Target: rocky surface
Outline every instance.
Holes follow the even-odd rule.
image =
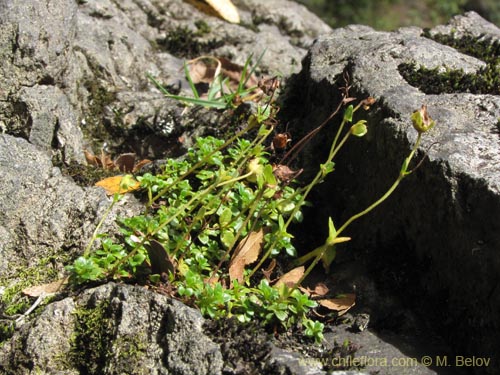
[[[80,251],[95,226],[98,209],[108,204],[104,193],[78,187],[51,165],[53,160],[83,162],[83,150],[87,148],[99,154],[103,140],[109,147],[120,145],[122,152],[136,151],[142,157],[161,158],[184,131],[196,132],[198,124],[193,118],[201,119],[207,111],[180,118],[182,106],[167,100],[149,83],[145,73],[150,72],[167,84],[180,82],[183,59],[188,47],[199,49],[209,42],[220,47],[206,52],[227,57],[241,63],[252,53],[268,49],[261,62],[261,71],[277,73],[278,66],[284,74],[298,71],[306,47],[318,33],[330,30],[321,21],[296,4],[287,12],[270,11],[264,2],[241,2],[241,14],[248,26],[231,25],[215,17],[209,17],[184,1],[87,1],[77,2],[70,0],[31,2],[9,0],[0,3],[0,54],[2,58],[0,86],[0,125],[5,136],[1,145],[3,174],[2,185],[2,265],[12,261],[13,249],[23,249],[24,259],[19,265],[27,264],[61,249]],[[181,33],[189,39],[184,45],[167,44],[173,51],[160,47],[165,39],[173,40]],[[217,123],[219,117],[209,113],[206,122]],[[306,16],[300,19],[293,10],[301,9]],[[196,35],[197,25],[203,25],[203,32]],[[98,135],[102,137],[99,144],[93,145]],[[6,276],[8,269],[2,268],[1,277]],[[290,61],[282,61],[285,55]]]
[[[369,131],[365,138],[352,141],[339,156],[335,176],[324,184],[314,199],[317,205],[330,208],[315,214],[310,224],[313,231],[331,215],[340,223],[365,207],[389,188],[398,175],[403,158],[407,155],[416,137],[410,118],[413,111],[425,103],[438,125],[425,137],[419,157],[427,155],[428,159],[383,206],[351,227],[345,234],[353,237],[349,251],[357,249],[356,259],[368,265],[366,271],[372,274],[378,282],[399,290],[406,304],[425,312],[428,321],[434,322],[435,331],[445,336],[458,354],[491,358],[492,364],[487,368],[479,367],[468,369],[477,373],[494,373],[498,372],[499,338],[491,333],[499,330],[500,295],[498,291],[500,224],[495,218],[500,216],[500,139],[498,133],[498,119],[500,115],[500,97],[496,95],[464,92],[428,94],[407,82],[398,68],[402,63],[412,63],[432,69],[461,69],[465,72],[479,72],[485,62],[423,36],[423,29],[406,28],[393,32],[378,32],[366,26],[349,26],[317,39],[304,62],[304,70],[295,79],[295,86],[301,88],[300,96],[290,100],[290,107],[304,111],[295,113],[297,125],[291,128],[304,133],[321,123],[335,107],[343,72],[348,72],[351,96],[361,99],[372,95],[378,102],[371,110],[359,116],[368,119]],[[430,30],[430,36],[441,32],[458,37],[466,36],[498,43],[500,30],[473,12],[452,19],[449,25]],[[309,144],[303,161],[306,170],[310,168],[307,157],[314,154],[314,164],[331,137],[318,137]],[[375,310],[382,304],[367,290],[359,298]],[[332,124],[328,130],[331,135],[335,130]]]
[[[202,327],[204,320],[198,311],[187,307],[176,301],[154,292],[148,291],[143,288],[110,283],[93,289],[86,290],[77,297],[69,297],[50,304],[33,322],[23,325],[7,346],[13,346],[4,350],[1,358],[2,370],[6,373],[26,373],[33,372],[75,374],[121,374],[125,373],[138,374],[221,374],[223,363],[219,347],[204,334]],[[21,346],[23,355],[19,355]]]
[[[290,85],[289,95],[301,94],[299,106],[289,105],[297,117],[292,122],[317,125],[335,104],[335,79],[349,65],[354,91],[359,96],[376,95],[380,104],[370,113],[371,133],[338,163],[348,165],[349,171],[338,171],[336,185],[347,189],[332,197],[333,189],[327,181],[316,203],[336,201],[335,217],[357,208],[354,197],[366,197],[356,187],[373,185],[373,191],[381,191],[394,176],[403,154],[415,137],[409,129],[408,115],[424,101],[440,125],[424,147],[437,139],[441,144],[430,151],[431,160],[418,171],[418,179],[392,198],[392,206],[383,210],[369,229],[359,226],[354,246],[393,250],[404,242],[403,252],[382,266],[384,272],[414,260],[420,265],[425,258],[432,267],[417,268],[420,273],[406,280],[405,286],[412,285],[411,297],[429,297],[421,306],[436,304],[444,316],[436,316],[450,339],[461,343],[456,349],[472,353],[493,353],[495,343],[489,333],[499,326],[493,318],[499,304],[496,286],[498,223],[483,219],[498,214],[498,134],[486,136],[499,116],[498,96],[456,94],[427,96],[401,79],[395,69],[400,61],[415,61],[429,67],[446,66],[474,72],[484,66],[483,62],[421,37],[421,29],[404,29],[396,33],[378,33],[361,25],[333,31],[303,7],[285,0],[237,0],[242,25],[234,25],[200,11],[190,3],[181,0],[34,1],[5,0],[0,2],[0,296],[2,297],[1,310],[6,307],[4,298],[18,284],[20,289],[64,276],[63,266],[83,251],[110,201],[101,189],[79,186],[58,167],[73,162],[84,163],[83,149],[99,152],[102,147],[112,153],[135,151],[140,157],[160,158],[182,152],[190,138],[208,129],[217,129],[225,114],[196,108],[184,112],[181,104],[165,99],[146,78],[146,72],[156,76],[173,90],[187,90],[181,73],[184,60],[205,54],[222,56],[242,65],[251,53],[255,60],[265,50],[258,73],[288,76],[301,72],[301,62],[309,47],[310,53],[304,62],[304,69]],[[197,312],[168,298],[139,287],[108,284],[48,303],[18,322],[13,338],[6,340],[0,350],[0,370],[9,374],[41,373],[132,373],[218,374],[235,373],[223,360],[224,347],[203,334],[200,327],[204,321]],[[356,334],[346,329],[329,333],[328,340],[342,342],[345,337],[362,343],[361,353],[375,353],[379,358],[399,358],[419,351],[398,349],[418,344],[400,337],[391,345],[368,330]],[[269,373],[312,374],[325,372],[292,350],[274,349],[263,366]],[[362,252],[365,262],[359,274],[346,276],[348,286],[360,280],[359,303],[368,310],[381,302],[382,295],[371,279],[363,283],[373,258]],[[498,35],[498,29],[469,13],[434,31]],[[102,230],[112,231],[116,216],[131,216],[141,209],[135,199],[129,196],[118,204],[108,217]],[[387,311],[367,311],[373,314],[375,327],[399,304],[383,303]],[[430,374],[436,371],[417,365],[408,373]],[[13,318],[0,311],[1,324]],[[332,213],[326,210],[317,215],[320,220]],[[356,170],[360,166],[370,171],[366,176]],[[386,280],[387,290],[395,286]]]

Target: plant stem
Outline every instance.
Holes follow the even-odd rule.
[[[406,158],[404,163],[407,167],[402,168],[400,172],[398,177],[391,187],[376,201],[364,210],[354,215],[345,222],[337,231],[337,237],[342,232],[353,222],[359,218],[367,214],[378,206],[386,200],[394,191],[398,186],[401,181],[407,176],[412,173],[412,171],[408,171],[407,168],[414,155],[420,144],[421,138],[421,133],[419,133],[416,141],[413,148],[410,153],[408,157]]]
[[[92,246],[96,239],[103,223],[111,211],[115,204],[119,201],[120,197],[120,195],[116,193],[113,197],[113,201],[112,202],[106,210],[96,227],[89,243],[86,247],[83,254],[83,257],[88,257],[90,253]]]

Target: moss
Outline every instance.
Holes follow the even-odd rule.
[[[177,56],[185,58],[193,58],[204,54],[224,45],[224,41],[213,39],[206,41],[201,40],[200,37],[209,32],[208,25],[197,22],[198,31],[194,31],[186,27],[178,27],[169,32],[164,38],[158,39],[156,41],[156,47]]]
[[[195,26],[196,26],[198,30],[197,34],[200,35],[207,34],[211,32],[211,29],[209,25],[203,20],[199,20],[195,21]]]
[[[64,175],[70,176],[79,186],[93,186],[97,182],[107,177],[115,176],[117,174],[116,170],[107,170],[93,166],[89,165],[83,165],[73,161],[68,164],[59,163],[54,165],[59,167]]]
[[[485,94],[500,95],[500,42],[485,38],[469,36],[464,36],[460,38],[456,38],[452,35],[437,34],[431,38],[438,42],[454,48],[463,53],[477,58],[482,60],[487,64],[486,67],[479,69],[477,73],[466,73],[461,70],[448,69],[442,73],[439,68],[432,69],[428,69],[424,67],[418,67],[414,64],[403,63],[398,66],[399,71],[409,84],[418,88],[426,94],[433,94],[466,92],[476,94]],[[422,36],[431,37],[427,30]]]
[[[113,313],[107,300],[92,306],[81,307],[74,310],[75,322],[74,334],[71,339],[71,348],[68,356],[59,359],[65,368],[77,369],[81,374],[103,374],[109,369],[111,359],[114,364],[113,373],[120,373],[146,374],[148,370],[143,368],[141,360],[146,354],[147,346],[145,334],[131,335],[126,335],[116,338],[113,329]]]
[[[104,123],[103,114],[107,106],[116,101],[116,93],[110,91],[100,84],[98,79],[84,81],[84,85],[90,95],[89,107],[84,120],[86,125],[81,128],[85,138],[89,141],[100,150],[102,144],[113,132],[109,124]]]
[[[57,270],[50,266],[55,262],[60,263],[60,259],[56,260],[53,255],[39,260],[35,266],[28,267],[24,266],[18,266],[13,272],[14,277],[8,277],[0,278],[0,285],[4,288],[0,298],[0,305],[5,315],[13,315],[21,313],[31,306],[31,302],[29,297],[22,295],[22,290],[34,286],[53,281],[58,277]]]
[[[6,341],[10,339],[13,335],[15,330],[15,323],[13,320],[9,321],[5,320],[1,320],[3,321],[0,321],[0,348],[4,345]]]
[[[23,313],[33,305],[33,298],[23,295],[22,291],[27,288],[53,281],[58,278],[58,273],[56,269],[50,265],[54,263],[59,263],[63,261],[50,256],[45,258],[40,259],[36,265],[31,267],[21,266],[15,267],[12,271],[12,276],[8,276],[0,278],[0,310],[6,316],[14,317],[15,315]],[[0,322],[0,346],[12,337],[15,327],[14,320],[4,320]],[[36,316],[37,312],[41,311],[40,307],[46,305],[50,299],[45,299],[34,312],[30,314],[30,318]]]
[[[126,335],[128,336],[122,336],[113,342],[113,351],[117,357],[116,360],[117,364],[115,370],[118,373],[131,373],[140,375],[149,373],[148,370],[143,367],[141,360],[146,354],[147,346],[145,337]]]
[[[82,373],[89,374],[99,374],[104,373],[104,368],[110,353],[112,334],[111,336],[112,322],[109,310],[109,302],[105,301],[100,303],[94,307],[88,308],[86,307],[78,308],[74,313],[76,317],[75,322],[75,330],[71,342],[71,347],[68,360],[71,367],[76,368]]]

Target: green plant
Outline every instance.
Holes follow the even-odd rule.
[[[247,59],[242,69],[236,90],[233,90],[229,85],[229,77],[224,77],[220,72],[221,68],[221,64],[219,60],[214,58],[204,57],[216,61],[218,65],[213,79],[210,83],[207,93],[206,98],[201,98],[200,94],[190,74],[188,64],[184,63],[184,71],[193,95],[193,97],[172,94],[155,79],[151,74],[146,74],[151,81],[166,97],[178,100],[184,103],[189,104],[199,105],[210,108],[221,109],[233,108],[237,106],[248,97],[251,96],[258,87],[256,86],[246,87],[247,83],[254,72],[256,67],[262,59],[263,54],[261,54],[252,68],[250,66],[252,55]]]
[[[262,230],[262,247],[266,248],[271,244],[270,252],[275,256],[282,252],[294,256],[296,252],[291,242],[292,237],[283,224],[302,197],[295,189],[278,181],[268,160],[263,142],[273,131],[265,125],[261,125],[256,138],[252,141],[237,137],[230,146],[224,141],[211,137],[199,138],[195,147],[181,160],[170,159],[166,162],[162,175],[146,174],[138,178],[147,195],[147,209],[145,214],[120,220],[123,238],[117,243],[102,235],[97,236],[101,241],[99,248],[80,257],[68,268],[75,282],[79,283],[101,279],[131,277],[150,255],[148,251],[153,240],[159,243],[172,263],[176,265],[175,272],[169,274],[169,280],[175,288],[178,296],[188,302],[193,299],[204,315],[212,317],[235,316],[241,321],[248,321],[256,316],[270,323],[276,321],[288,327],[295,321],[290,316],[290,311],[296,316],[305,315],[308,309],[317,304],[298,298],[298,291],[291,297],[264,283],[252,288],[239,284],[237,280],[232,280],[232,288],[223,287],[222,280],[226,280],[231,251],[248,236]],[[301,220],[300,211],[295,211],[295,220]],[[118,200],[116,195],[113,204]]]
[[[303,280],[312,270],[321,259],[326,270],[328,270],[331,263],[335,258],[336,254],[336,244],[349,241],[350,237],[340,237],[340,234],[351,224],[356,220],[364,216],[373,210],[387,199],[395,190],[404,178],[411,174],[414,171],[409,169],[410,164],[421,143],[422,135],[434,127],[435,123],[428,114],[426,105],[422,105],[421,109],[414,111],[411,118],[414,127],[418,134],[417,139],[407,158],[403,162],[398,176],[396,180],[382,196],[362,211],[352,216],[337,230],[331,218],[328,223],[329,231],[328,237],[323,245],[310,252],[296,260],[294,264],[303,264],[309,260],[314,259],[302,277],[296,285],[300,284]],[[361,102],[359,106],[353,107],[352,105],[345,111],[342,122],[332,145],[330,153],[325,164],[322,164],[319,171],[313,180],[313,182],[322,180],[327,174],[333,172],[333,158],[340,148],[351,135],[360,136],[364,136],[367,131],[364,120],[361,120],[354,124],[337,145],[337,141],[340,136],[342,128],[345,124],[351,122],[354,114],[361,106]],[[302,195],[302,199],[306,199],[308,190]]]
[[[89,281],[138,277],[149,272],[149,282],[167,284],[169,292],[187,303],[198,307],[204,315],[214,318],[233,317],[244,323],[256,318],[270,325],[286,329],[301,323],[306,335],[318,341],[322,338],[323,325],[310,319],[308,315],[318,304],[296,288],[321,259],[327,269],[335,257],[335,246],[350,239],[339,236],[353,221],[371,211],[388,197],[404,177],[411,173],[409,165],[420,143],[421,135],[434,125],[424,107],[413,115],[412,119],[419,134],[416,144],[404,163],[397,181],[383,196],[365,210],[352,217],[337,230],[330,218],[329,235],[325,244],[295,261],[298,265],[313,259],[312,263],[300,278],[287,283],[272,283],[268,275],[264,278],[258,277],[257,271],[262,271],[267,261],[278,256],[295,257],[296,253],[289,227],[292,222],[300,222],[302,218],[301,209],[313,187],[320,183],[334,170],[334,158],[351,136],[363,137],[368,131],[365,119],[354,121],[354,115],[361,108],[367,109],[375,101],[370,98],[346,107],[327,159],[320,165],[314,178],[304,186],[298,186],[292,182],[297,173],[284,164],[272,164],[266,142],[274,132],[274,116],[277,111],[271,101],[273,91],[264,106],[258,106],[256,113],[250,116],[247,127],[226,140],[209,137],[198,138],[195,145],[183,158],[167,160],[161,173],[155,175],[147,173],[138,177],[146,200],[144,214],[119,220],[122,236],[114,239],[95,233],[83,256],[79,258],[69,267],[74,282],[83,283]],[[328,119],[295,145],[283,159],[299,151],[306,141],[317,134],[342,108],[348,97],[345,89],[345,98]],[[230,93],[221,103],[226,107],[233,104],[234,93]],[[165,94],[185,102],[208,105],[206,101],[199,99],[193,101]],[[100,239],[100,248],[91,252],[95,239]],[[243,87],[246,74],[243,74],[239,86]],[[111,207],[120,197],[115,194]],[[252,270],[246,267],[256,262]]]

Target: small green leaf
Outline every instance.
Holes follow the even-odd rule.
[[[328,162],[324,164],[320,164],[320,166],[323,176],[325,176],[330,173],[334,171],[335,162]]]
[[[233,232],[229,230],[224,230],[220,236],[222,244],[227,248],[229,248],[234,242],[234,237],[235,239]]]
[[[274,313],[277,318],[281,321],[285,321],[288,315],[289,314],[285,311],[280,310],[276,310]]]
[[[354,109],[353,105],[349,105],[346,109],[344,115],[344,121],[348,122],[352,122],[353,115],[353,111]]]
[[[268,164],[267,163],[264,167],[263,174],[264,174],[265,182],[269,185],[273,185],[273,186],[277,184],[276,178],[274,174],[273,175],[273,170],[272,165]]]
[[[226,207],[222,212],[219,217],[219,224],[221,228],[228,226],[231,221],[232,217],[232,212],[230,208],[228,207]]]

